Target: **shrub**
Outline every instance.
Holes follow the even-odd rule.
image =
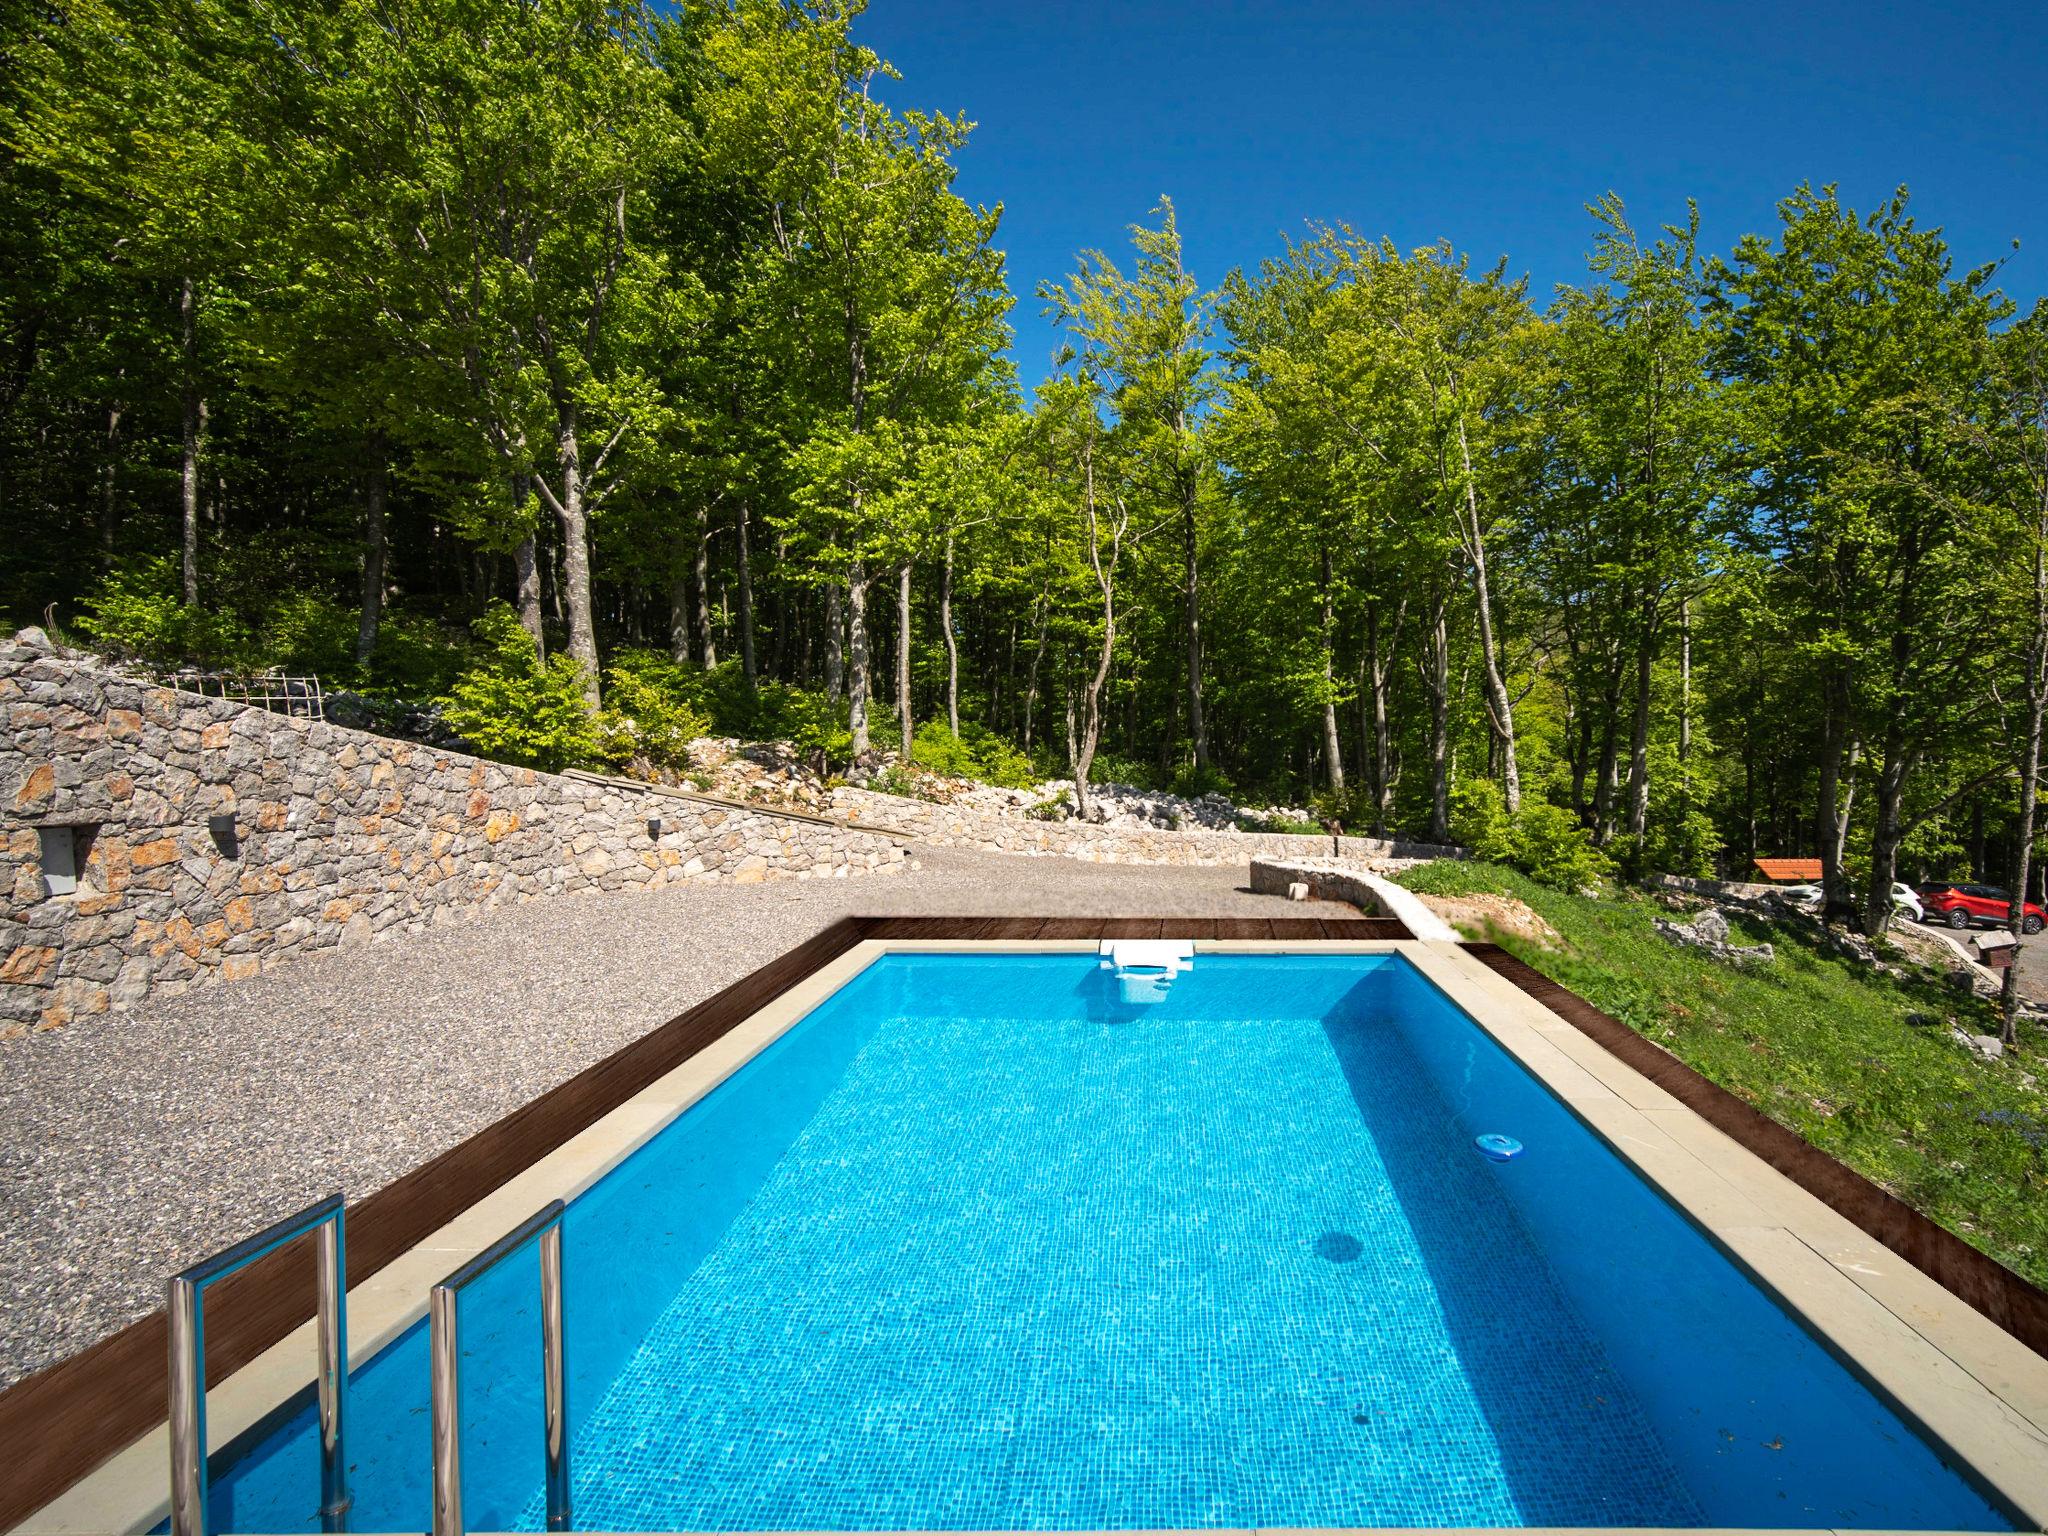
[[[582,669],[560,653],[541,661],[534,643],[509,604],[496,603],[472,626],[481,647],[477,661],[456,679],[448,694],[438,701],[447,724],[483,756],[551,771],[603,759],[597,722],[584,698]]]
[[[1714,876],[1716,857],[1724,844],[1710,816],[1698,806],[1687,806],[1671,816],[1654,820],[1649,830],[1645,861],[1649,869],[1686,877],[1709,878]]]
[[[1509,862],[1540,883],[1568,892],[1582,893],[1593,889],[1613,868],[1608,859],[1592,844],[1590,835],[1571,812],[1545,799],[1526,799],[1512,825],[1512,844]]]
[[[912,761],[932,772],[1005,787],[1027,787],[1037,781],[1030,760],[1011,743],[986,728],[969,722],[957,737],[947,725],[934,721],[919,728],[913,740]]]
[[[1451,833],[1454,840],[1469,850],[1475,859],[1502,863],[1514,861],[1514,828],[1508,815],[1501,786],[1491,779],[1473,778],[1458,782],[1451,795]]]
[[[233,614],[183,604],[178,594],[178,567],[172,556],[162,556],[124,563],[104,577],[95,591],[85,599],[78,626],[95,644],[115,654],[167,666],[192,664],[212,668],[248,667],[255,651],[247,630]]]
[[[951,777],[976,778],[979,765],[971,748],[944,723],[934,721],[918,728],[913,739],[911,757],[913,762],[931,772]]]
[[[693,684],[692,670],[657,651],[629,650],[616,655],[605,673],[606,708],[599,724],[606,753],[614,762],[623,763],[638,755],[660,768],[679,770],[689,768],[688,744],[711,732],[711,722],[691,701],[702,694]]]
[[[1459,782],[1452,794],[1451,834],[1479,860],[1511,866],[1543,884],[1575,893],[1591,889],[1613,870],[1610,860],[1593,846],[1590,834],[1569,811],[1538,795],[1525,796],[1519,812],[1510,818],[1502,790],[1494,780],[1480,778]]]
[[[298,592],[282,595],[271,607],[262,626],[259,649],[262,662],[294,674],[314,674],[339,684],[354,681],[359,671],[354,658],[360,620],[360,614],[314,593]]]
[[[1247,831],[1305,835],[1322,834],[1326,829],[1316,820],[1284,816],[1260,817],[1241,817],[1238,821],[1239,829]]]
[[[899,764],[891,763],[873,776],[866,787],[875,792],[909,798],[921,798],[918,783],[910,773]]]
[[[1027,808],[1026,814],[1029,818],[1044,821],[1054,821],[1064,819],[1066,808],[1072,804],[1072,793],[1063,788],[1050,798],[1036,803]]]
[[[1205,769],[1189,765],[1180,769],[1172,776],[1169,786],[1172,792],[1184,798],[1194,799],[1213,792],[1235,797],[1235,790],[1230,780],[1218,769],[1213,766]],[[1149,773],[1147,781],[1139,787],[1153,787]]]

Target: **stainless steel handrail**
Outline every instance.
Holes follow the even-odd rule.
[[[465,1287],[538,1236],[540,1261],[546,1509],[546,1529],[557,1532],[569,1530],[571,1517],[563,1349],[561,1220],[566,1206],[556,1199],[433,1287],[429,1302],[433,1465],[432,1536],[462,1536],[464,1525],[462,1507],[457,1297]]]
[[[171,1521],[172,1536],[206,1536],[209,1529],[203,1295],[207,1287],[317,1227],[318,1275],[316,1325],[317,1379],[321,1449],[321,1521],[323,1532],[345,1532],[350,1502],[344,1446],[347,1358],[345,1298],[344,1196],[339,1191],[174,1276],[166,1285],[169,1326]]]

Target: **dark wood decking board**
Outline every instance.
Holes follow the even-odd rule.
[[[1720,1130],[2035,1351],[2048,1357],[2048,1294],[1678,1060],[1675,1056],[1522,962],[1495,944],[1467,943],[1466,951],[1595,1041]]]

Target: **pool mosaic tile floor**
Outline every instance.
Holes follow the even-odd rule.
[[[763,1186],[694,1272],[578,1432],[573,1474],[576,1526],[598,1530],[1183,1528],[1187,1527],[1700,1524],[1700,1512],[1429,1080],[1394,1030],[1357,1009],[1334,1022],[1141,1016],[1127,1020],[886,1019]]]

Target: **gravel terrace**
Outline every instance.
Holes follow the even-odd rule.
[[[0,1386],[61,1359],[155,1308],[165,1276],[338,1186],[357,1199],[388,1183],[847,914],[1259,916],[1286,913],[1356,914],[1339,904],[1296,905],[1244,891],[1245,869],[1128,866],[920,849],[918,869],[900,875],[566,897],[483,911],[473,920],[293,961],[265,974],[0,1045]]]

